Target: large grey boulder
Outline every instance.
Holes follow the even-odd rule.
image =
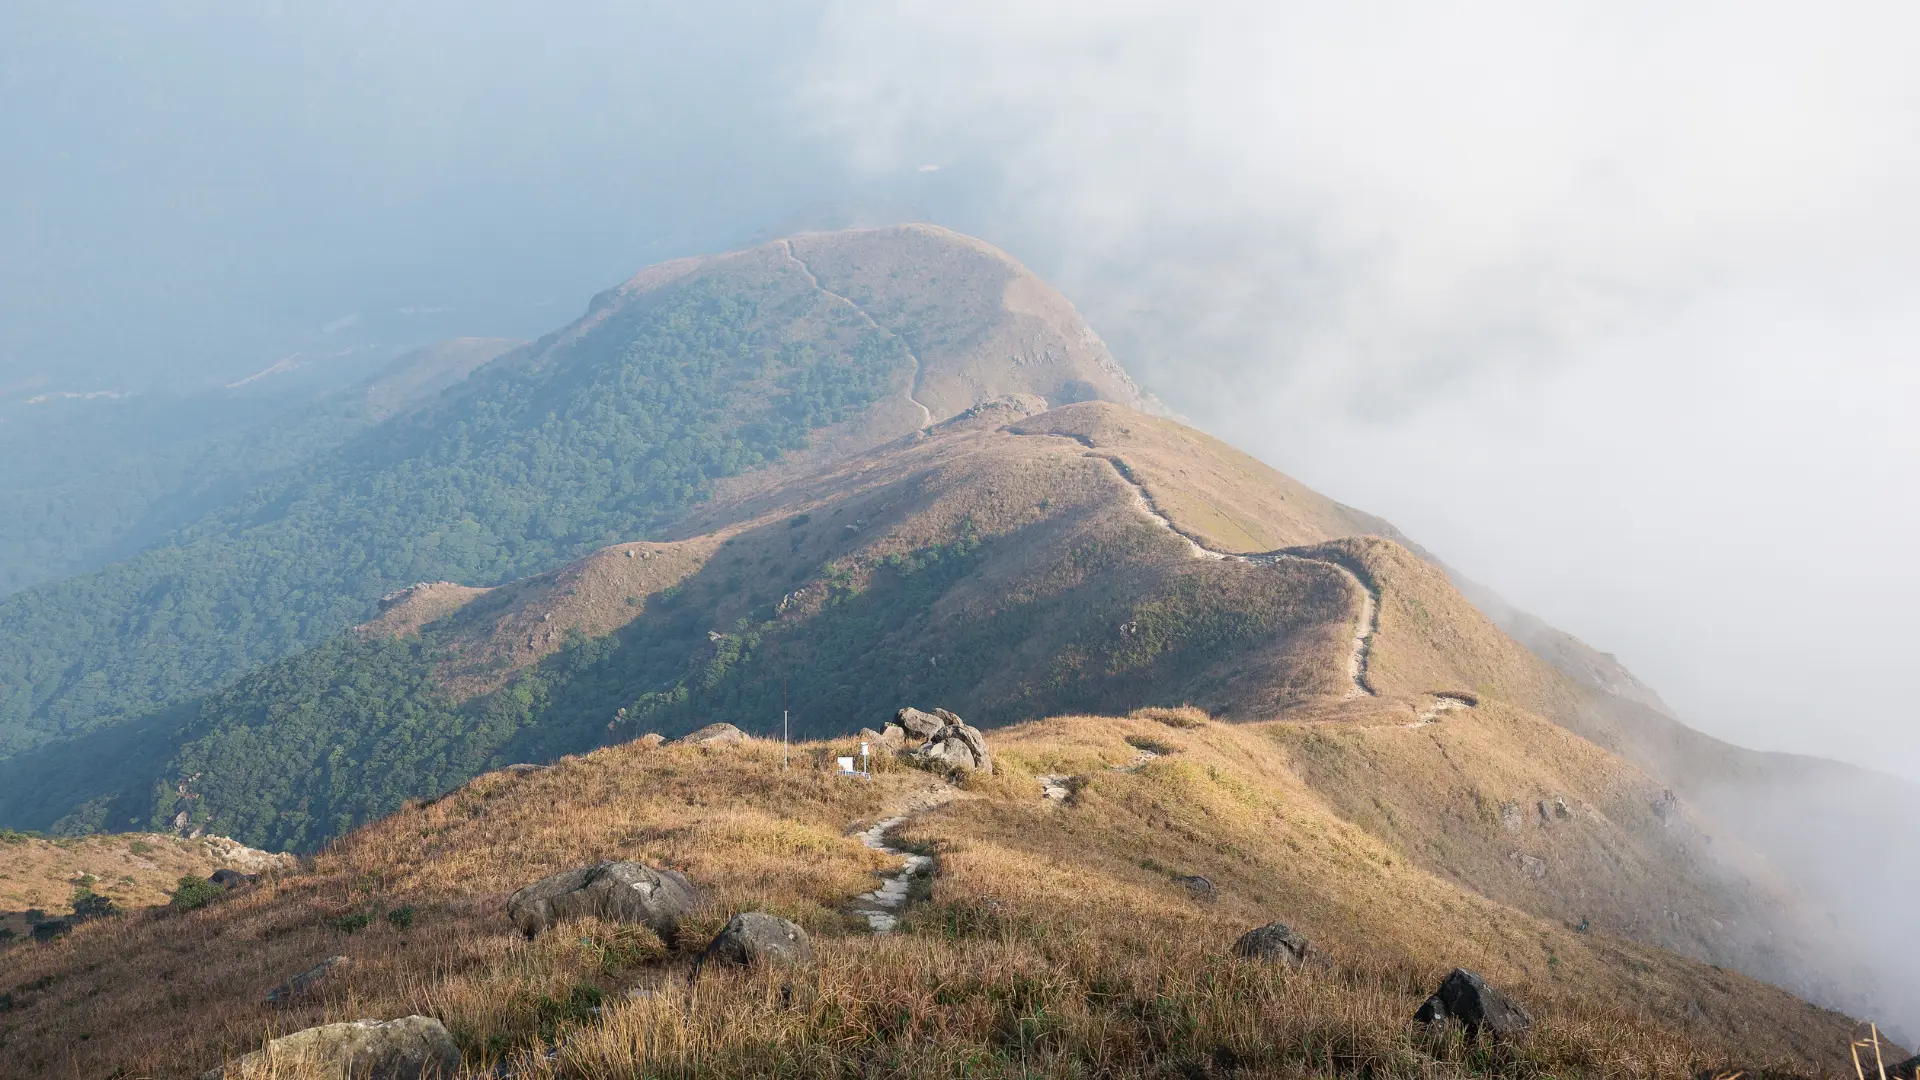
[[[1910,1058],[1886,1066],[1886,1076],[1891,1080],[1915,1080],[1920,1074],[1920,1055],[1916,1055]]]
[[[1285,924],[1275,921],[1249,931],[1238,939],[1232,947],[1233,954],[1240,957],[1278,963],[1293,967],[1301,967],[1316,955],[1306,938]]]
[[[896,726],[902,729],[908,741],[918,742],[931,738],[947,725],[948,721],[940,716],[909,707],[899,709],[889,726]]]
[[[313,1069],[347,1080],[429,1080],[452,1077],[460,1068],[460,1053],[453,1039],[438,1019],[416,1015],[388,1021],[366,1019],[314,1027],[270,1041],[265,1047],[202,1074],[198,1080],[262,1080],[294,1070]]]
[[[809,937],[803,929],[788,920],[762,912],[748,912],[735,915],[706,948],[699,960],[701,966],[713,962],[748,967],[769,963],[793,966],[809,964],[813,959]]]
[[[553,875],[519,890],[508,900],[507,913],[512,922],[528,939],[566,919],[593,916],[611,921],[642,924],[653,930],[670,949],[676,946],[679,920],[702,902],[702,896],[681,873],[670,869],[656,869],[632,862],[606,862]]]
[[[1489,985],[1477,974],[1465,969],[1454,969],[1415,1014],[1415,1021],[1424,1024],[1442,1025],[1451,1022],[1463,1024],[1469,1037],[1476,1037],[1485,1031],[1499,1038],[1511,1038],[1522,1034],[1530,1028],[1533,1019],[1523,1008]]]

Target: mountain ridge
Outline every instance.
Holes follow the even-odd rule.
[[[1271,740],[1282,754],[1259,775],[1316,798],[1389,856],[1536,921],[1582,927],[1756,975],[1851,1010],[1899,989],[1871,978],[1805,894],[1814,855],[1784,845],[1748,803],[1810,771],[1804,764],[1759,757],[1691,731],[1613,659],[1498,603],[1380,519],[1327,498],[1217,440],[1159,415],[1067,302],[1002,253],[943,229],[911,227],[790,238],[740,252],[654,266],[594,298],[585,316],[538,341],[502,351],[319,466],[309,486],[268,493],[207,525],[155,572],[68,585],[120,590],[97,610],[127,614],[156,594],[196,618],[159,627],[119,653],[63,669],[57,633],[35,661],[86,721],[4,745],[0,816],[70,831],[173,822],[311,851],[511,764],[607,752],[646,730],[676,736],[719,719],[766,731],[792,688],[799,738],[841,736],[909,701],[941,701],[994,728],[1192,703]],[[225,566],[203,552],[244,552],[260,566],[315,559],[326,575],[251,579],[285,608],[241,613],[247,649],[229,657],[205,628],[231,600],[193,584]],[[150,683],[116,711],[96,707],[115,657],[139,660],[185,625],[203,666],[168,683],[127,662],[127,681]],[[3,663],[0,719],[43,718],[44,703]],[[396,510],[412,515],[346,562],[327,549]],[[1822,819],[1841,832],[1876,807]],[[268,614],[299,626],[259,633]]]

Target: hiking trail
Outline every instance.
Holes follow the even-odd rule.
[[[1259,565],[1272,565],[1288,561],[1311,564],[1332,569],[1346,578],[1361,598],[1361,607],[1348,658],[1348,673],[1353,685],[1347,695],[1352,698],[1378,696],[1367,679],[1367,665],[1373,636],[1378,627],[1379,599],[1377,592],[1349,567],[1336,559],[1318,558],[1287,549],[1245,554],[1221,552],[1208,547],[1180,528],[1156,505],[1148,491],[1122,459],[1111,453],[1099,451],[1088,437],[1055,433],[1014,433],[1068,439],[1086,448],[1085,456],[1105,461],[1129,487],[1134,506],[1147,517],[1185,543],[1193,557],[1216,561],[1231,561]]]
[[[779,243],[787,259],[793,263],[816,290],[847,305],[871,328],[896,340],[913,363],[912,377],[907,392],[907,400],[921,411],[922,417],[921,430],[934,424],[933,414],[917,397],[923,369],[922,361],[903,337],[881,326],[859,304],[848,297],[827,288],[822,284],[806,262],[796,255],[789,240],[783,238]]]
[[[888,834],[904,824],[959,797],[959,791],[949,787],[926,791],[910,800],[904,811],[881,819],[866,829],[856,834],[867,847],[904,860],[900,870],[884,877],[879,888],[855,897],[851,909],[866,918],[870,929],[876,936],[891,933],[897,924],[900,912],[905,906],[913,877],[932,868],[933,857],[909,852],[889,843]]]

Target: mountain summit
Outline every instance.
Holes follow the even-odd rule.
[[[489,585],[548,568],[614,541],[659,534],[726,484],[751,486],[766,470],[831,460],[916,431],[995,397],[1022,393],[1052,404],[1097,400],[1137,406],[1142,396],[1069,302],[1009,257],[978,241],[927,225],[795,237],[741,252],[662,264],[595,298],[584,317],[536,342],[506,352],[439,393],[178,530],[162,544],[96,572],[27,590],[0,601],[0,753],[13,754],[133,718],[183,696],[208,690],[250,666],[309,646],[373,615],[381,596],[416,582],[449,579]]]

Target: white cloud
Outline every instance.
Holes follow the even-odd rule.
[[[1385,513],[1518,601],[1623,654],[1707,728],[1758,744],[1835,753],[1920,777],[1920,735],[1887,717],[1909,713],[1895,667],[1920,638],[1884,617],[1888,604],[1920,605],[1920,584],[1885,570],[1920,520],[1897,492],[1920,488],[1920,456],[1908,432],[1920,398],[1912,363],[1920,294],[1920,71],[1909,54],[1920,11],[1890,4],[1499,4],[1008,4],[834,8],[798,110],[856,163],[879,174],[919,159],[961,162],[997,192],[971,223],[1060,281],[1149,385],[1201,422],[1337,495]],[[1808,547],[1844,538],[1849,558],[1808,559]]]

